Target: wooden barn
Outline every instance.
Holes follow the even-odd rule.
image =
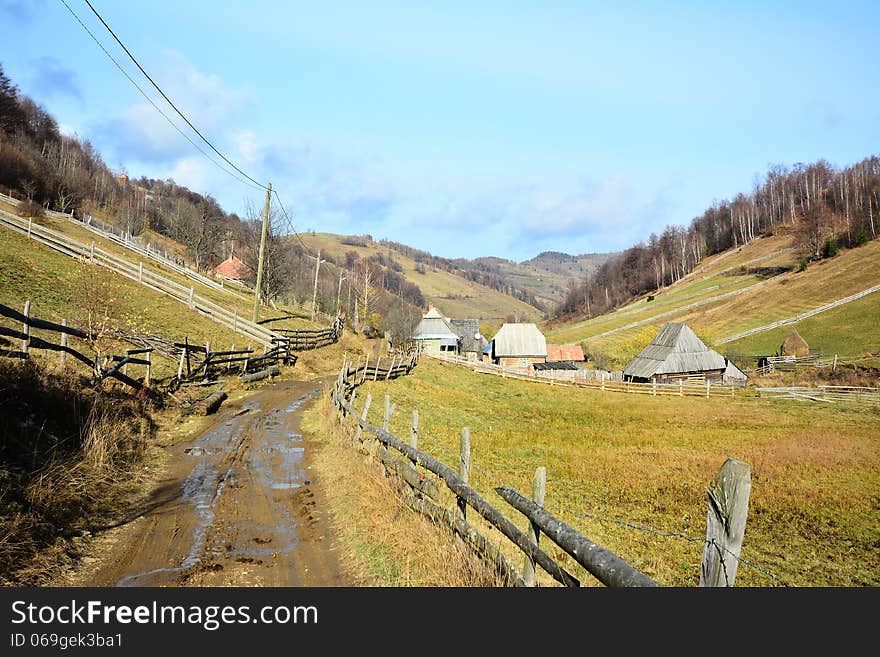
[[[459,336],[459,355],[471,360],[476,361],[480,359],[481,354],[487,343],[486,339],[481,335],[478,319],[450,319],[449,322],[452,328]]]
[[[703,343],[685,323],[670,322],[664,325],[652,342],[624,369],[624,380],[638,382],[677,382],[681,379],[685,382],[704,382],[709,381],[721,383],[728,368],[728,363],[726,359]]]
[[[547,359],[547,346],[545,337],[534,323],[504,323],[490,343],[490,362],[504,366],[527,368],[534,363],[544,363]]]

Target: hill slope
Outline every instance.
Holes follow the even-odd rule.
[[[880,242],[870,242],[861,247],[841,251],[837,256],[810,264],[806,271],[797,271],[791,235],[778,235],[758,239],[742,247],[726,251],[708,258],[693,272],[678,283],[651,296],[646,295],[612,313],[586,320],[547,328],[548,340],[555,342],[578,342],[598,362],[607,367],[621,368],[644,347],[666,321],[685,321],[709,344],[723,353],[743,355],[774,355],[784,337],[794,328],[798,329],[813,348],[848,358],[880,353],[880,328],[875,320],[880,314],[880,293],[870,294],[858,300],[798,322],[729,342],[724,340],[740,333],[792,317],[880,284]]]

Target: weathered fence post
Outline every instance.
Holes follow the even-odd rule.
[[[707,379],[706,384],[706,397],[709,398],[710,396],[710,388],[711,384],[710,380]]]
[[[151,384],[151,368],[152,360],[151,356],[152,350],[146,352],[146,359],[147,361],[146,370],[145,384],[148,388]]]
[[[396,357],[393,357],[390,365],[387,372],[386,373],[385,380],[388,380],[390,377],[393,369],[395,365]]]
[[[141,283],[143,282],[143,263],[139,262],[138,282]]]
[[[656,383],[656,379],[653,379],[653,377],[651,382],[652,386],[652,392],[653,396],[656,396],[657,394]]]
[[[32,218],[29,218],[28,221],[27,236],[29,240],[31,238],[32,222]]]
[[[61,338],[61,346],[65,348],[68,346],[68,334],[63,332],[62,331]],[[60,354],[61,360],[61,364],[62,368],[66,367],[66,359],[67,355],[66,351],[62,350]],[[62,326],[67,327],[67,319],[65,318],[61,321]]]
[[[236,309],[233,313],[233,332],[237,332],[237,311]]]
[[[93,241],[91,242],[90,253],[90,260],[93,264],[95,260],[95,242]]]
[[[410,436],[410,446],[417,450],[418,447],[418,435],[419,417],[418,410],[413,410],[412,415],[412,422]]]
[[[361,380],[362,385],[366,378],[368,366],[369,364],[369,353],[367,353],[363,372]]]
[[[123,375],[127,375],[127,369],[128,363],[126,362],[123,366],[122,371]],[[131,351],[133,350],[126,350],[125,353],[125,357],[130,359],[131,355]]]
[[[191,287],[189,292],[188,305],[190,309],[193,309],[194,305],[194,287]]]
[[[377,381],[378,379],[378,373],[381,361],[381,357],[377,357],[376,365],[374,373],[374,379],[372,380]]]
[[[368,393],[365,403],[365,405],[362,413],[361,420],[365,422],[367,417],[370,405],[371,405],[372,397],[370,393]],[[360,437],[364,428],[359,424],[356,434],[356,442]]]
[[[26,336],[22,341],[22,351],[26,356],[29,354],[30,336],[30,321],[31,301],[29,300],[25,302],[24,313],[26,320],[22,325],[22,331]]]
[[[706,542],[704,546],[699,585],[703,587],[729,587],[733,586],[745,530],[750,490],[750,465],[744,462],[728,458],[708,489],[708,508]]]
[[[679,379],[679,396],[683,396],[683,380],[681,379]]]
[[[186,354],[186,349],[183,349],[181,352],[178,368],[177,377],[178,381],[181,381],[183,372],[184,362]]]
[[[532,500],[538,505],[543,507],[546,487],[546,469],[543,465],[536,468],[533,481],[532,496]],[[535,563],[530,557],[526,556],[523,571],[523,579],[527,586],[534,587],[536,584],[536,576]],[[540,532],[540,527],[535,523],[530,521],[529,538],[538,546]]]
[[[460,462],[459,475],[465,484],[469,483],[470,455],[470,431],[468,427],[464,427],[461,432],[460,449]],[[457,501],[458,507],[460,511],[462,519],[466,519],[466,501],[459,497]]]

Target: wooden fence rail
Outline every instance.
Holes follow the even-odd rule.
[[[67,335],[89,340],[90,335],[81,330],[66,325],[66,320],[61,324],[31,316],[31,301],[25,303],[25,311],[21,313],[0,303],[0,315],[22,323],[21,331],[0,325],[0,335],[21,340],[21,350],[0,349],[0,356],[29,359],[31,349],[61,352],[61,366],[66,365],[66,356],[69,355],[89,367],[96,383],[108,377],[116,379],[134,389],[142,392],[155,401],[160,401],[160,394],[150,388],[151,368],[152,362],[150,357],[151,349],[129,350],[124,356],[110,355],[105,358],[103,363],[96,360],[67,345]],[[129,364],[147,366],[146,374],[144,383],[128,376],[126,370]],[[61,333],[61,343],[58,344],[32,334],[31,329]],[[136,355],[146,355],[146,358],[135,358]],[[113,365],[107,369],[107,364]]]
[[[344,418],[352,418],[358,427],[354,440],[365,452],[377,457],[389,473],[397,474],[402,482],[404,499],[411,508],[447,525],[493,565],[506,583],[519,586],[534,586],[534,567],[539,567],[564,586],[577,587],[581,583],[538,545],[542,532],[599,581],[609,586],[659,586],[655,582],[612,552],[596,544],[542,507],[547,471],[538,467],[531,501],[512,488],[501,486],[495,489],[499,496],[531,522],[531,537],[523,533],[469,485],[470,455],[470,430],[462,428],[458,469],[452,468],[418,449],[419,415],[414,411],[408,441],[401,440],[388,431],[389,421],[396,408],[386,394],[383,427],[374,426],[366,420],[372,397],[368,394],[362,413],[355,408],[356,387],[365,380],[377,380],[376,367],[368,362],[354,367],[345,360],[330,394],[334,405]],[[706,545],[701,566],[701,586],[732,586],[739,558],[748,502],[748,464],[728,459],[708,491],[709,505]],[[497,529],[525,556],[524,576],[519,575],[506,557],[467,521],[467,506],[476,511],[488,524]],[[454,496],[455,502],[450,510],[424,498],[438,499],[436,482],[417,472],[416,468],[423,468],[437,477]],[[362,447],[367,441],[377,444],[372,449]],[[405,458],[400,459],[390,454],[392,450]],[[400,367],[401,375],[408,372],[408,367]],[[723,580],[714,574],[724,572]]]
[[[591,377],[579,378],[576,371],[544,372],[526,370],[525,368],[512,368],[476,361],[454,356],[431,354],[425,353],[432,358],[466,367],[477,373],[489,374],[506,378],[570,387],[589,388],[607,391],[657,396],[734,397],[738,386],[707,382],[703,384],[667,383],[641,383],[603,379],[598,379]]]
[[[816,401],[833,403],[834,402],[880,403],[880,387],[830,386],[818,386],[816,387],[766,387],[756,388],[756,396],[764,398],[790,399]]]
[[[194,287],[188,288],[178,282],[166,278],[144,267],[142,263],[135,264],[96,247],[94,243],[87,245],[29,220],[23,219],[0,209],[0,224],[14,231],[18,232],[63,254],[78,259],[82,259],[107,268],[150,289],[173,298],[199,313],[261,345],[272,346],[272,339],[282,336],[245,318],[239,317],[237,312],[226,309],[195,293]]]

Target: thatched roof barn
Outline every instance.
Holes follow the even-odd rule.
[[[786,356],[805,357],[810,355],[810,349],[808,344],[799,333],[795,329],[788,335],[780,347],[780,356]]]
[[[683,323],[671,322],[664,325],[652,342],[625,368],[623,373],[625,380],[640,382],[655,380],[659,382],[682,379],[697,381],[721,381],[728,365],[726,359],[703,343],[689,327]]]
[[[449,319],[450,327],[460,336],[459,349],[459,354],[470,357],[478,358],[487,342],[480,332],[479,323],[478,319]]]

